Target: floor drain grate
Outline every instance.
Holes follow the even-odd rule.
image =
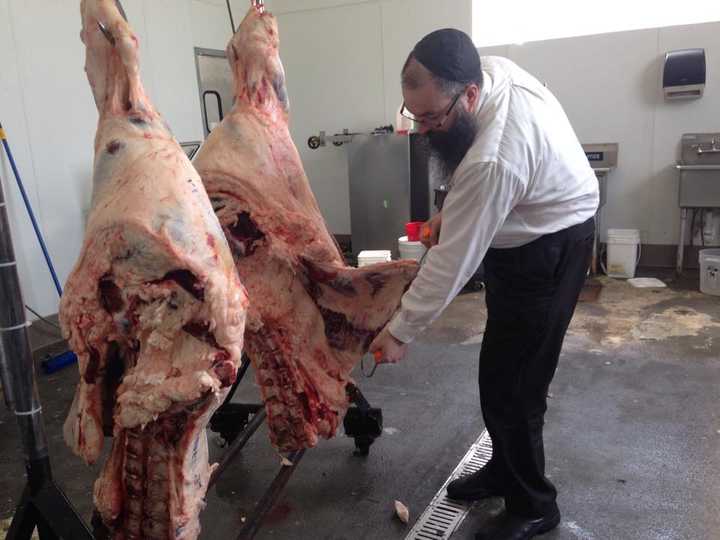
[[[492,444],[488,433],[485,429],[478,439],[470,448],[453,472],[447,479],[404,540],[436,540],[449,539],[454,532],[459,527],[471,508],[471,504],[464,504],[448,498],[446,494],[446,487],[448,483],[459,476],[476,472],[488,462],[492,455]]]

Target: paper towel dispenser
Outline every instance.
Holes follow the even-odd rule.
[[[671,51],[667,52],[665,56],[663,76],[663,88],[666,99],[692,99],[702,97],[706,81],[706,65],[705,50],[701,48],[694,48]]]

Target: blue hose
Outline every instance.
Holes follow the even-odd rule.
[[[6,152],[19,189],[34,229],[36,235],[57,291],[58,295],[62,297],[62,289],[48,251],[34,214],[12,154],[4,130],[0,121],[0,137]]]

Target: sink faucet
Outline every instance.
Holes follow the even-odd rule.
[[[720,146],[718,146],[718,142],[714,135],[711,139],[709,149],[706,144],[699,144],[693,145],[693,148],[696,148],[697,154],[702,155],[708,153],[720,153]]]

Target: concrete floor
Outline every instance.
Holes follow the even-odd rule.
[[[558,488],[563,521],[560,527],[542,538],[595,540],[614,539],[720,539],[720,409],[717,404],[720,384],[720,301],[693,291],[696,279],[661,290],[634,289],[624,282],[606,280],[598,301],[580,304],[568,335],[556,378],[552,385],[546,429],[547,472]],[[366,396],[374,405],[384,407],[385,432],[365,459],[352,456],[353,442],[342,435],[307,452],[258,539],[392,540],[404,538],[409,529],[392,516],[395,498],[409,506],[412,524],[482,430],[477,393],[477,361],[484,318],[483,293],[461,295],[427,334],[411,347],[409,358],[398,366],[381,366],[372,380],[356,376]],[[261,429],[235,463],[208,494],[201,539],[232,538],[276,472],[280,462]],[[74,367],[39,379],[55,474],[71,500],[87,518],[91,511],[91,485],[99,467],[87,468],[65,448],[60,427],[69,406],[77,376]],[[0,417],[0,495],[0,521],[10,517],[23,484],[14,419],[3,408]],[[472,538],[477,525],[502,507],[497,499],[475,505],[454,539]],[[257,399],[250,381],[242,385],[238,398],[247,401]],[[217,459],[223,450],[211,443],[212,458]]]

